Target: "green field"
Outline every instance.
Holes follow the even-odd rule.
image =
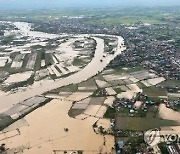
[[[67,92],[76,92],[78,89],[77,85],[74,85],[73,84],[63,87],[58,88],[51,91],[49,92],[54,93]]]
[[[78,58],[75,58],[72,64],[75,66],[81,66],[85,64],[83,60]]]
[[[94,78],[92,78],[88,80],[80,83],[78,85],[79,87],[97,87],[95,82]],[[97,88],[95,88],[95,89],[96,89]]]
[[[178,80],[167,80],[162,82],[158,85],[165,87],[166,89],[167,87],[172,88],[180,87],[180,81]]]
[[[119,75],[125,73],[131,73],[139,71],[141,71],[146,70],[142,67],[136,67],[132,68],[134,67],[130,68],[126,68],[118,67],[113,69],[115,69],[115,70],[114,74]]]
[[[125,24],[126,25],[139,23],[139,22],[152,24],[167,23],[170,21],[172,21],[176,20],[179,16],[179,11],[176,7],[172,8],[164,7],[166,8],[143,8],[139,7],[135,8],[130,8],[112,7],[114,8],[108,7],[110,8],[101,8],[97,9],[93,8],[85,9],[72,8],[70,9],[64,9],[34,10],[28,10],[10,11],[12,12],[6,11],[0,11],[0,19],[9,18],[14,18],[21,19],[25,17],[27,19],[43,21],[44,20],[48,21],[60,19],[64,19],[66,17],[75,17],[79,16],[90,17],[85,23],[88,25],[96,25],[117,26],[121,24]],[[173,12],[172,9],[177,11]],[[172,13],[167,13],[168,11]]]
[[[153,86],[151,87],[149,87],[143,88],[143,93],[147,95],[152,101],[158,101],[159,102],[160,101],[160,97],[158,96],[165,96],[166,98],[167,94],[167,93],[165,89],[157,88]]]
[[[87,22],[88,24],[99,25],[115,26],[122,25],[120,24],[129,25],[134,24],[142,22],[142,23],[155,24],[160,23],[160,21],[158,19],[154,18],[143,17],[135,16],[128,16],[124,17],[111,17],[105,18],[98,20],[94,20]]]
[[[127,130],[144,131],[149,130],[147,129],[159,128],[163,126],[179,126],[179,123],[178,123],[174,121],[169,120],[165,120],[154,118],[149,118],[133,117],[116,117],[116,128],[118,129]]]
[[[0,130],[1,130],[9,125],[13,122],[13,119],[9,116],[4,115],[0,115]]]

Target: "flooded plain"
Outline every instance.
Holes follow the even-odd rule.
[[[40,95],[46,92],[66,85],[79,83],[88,79],[96,75],[100,72],[104,70],[111,60],[112,60],[119,54],[126,49],[125,47],[121,47],[121,44],[125,43],[122,37],[118,37],[118,42],[119,42],[118,46],[120,46],[114,54],[107,55],[106,57],[103,57],[104,51],[104,40],[97,37],[93,37],[97,43],[96,50],[94,56],[94,57],[92,60],[85,68],[78,72],[68,77],[61,79],[54,80],[56,81],[52,83],[51,84],[47,83],[42,84],[40,87],[36,87],[32,89],[27,89],[26,91],[20,92],[15,93],[7,96],[4,96],[0,97],[1,103],[0,101],[1,110],[0,108],[0,113],[12,107],[13,105],[23,101],[23,100],[27,99],[36,95]]]
[[[88,97],[93,93],[91,92],[82,93],[79,92],[68,95],[67,99],[55,99],[44,106],[37,109],[11,125],[5,129],[0,134],[0,144],[5,144],[7,148],[17,153],[30,154],[52,154],[56,152],[61,153],[73,151],[79,151],[83,150],[84,153],[90,154],[105,153],[109,154],[113,153],[114,145],[114,137],[109,135],[103,135],[93,129],[93,125],[99,120],[98,124],[104,126],[109,130],[110,125],[110,121],[102,118],[106,108],[105,106],[102,107],[97,105],[95,109],[96,113],[92,114],[95,108],[91,108],[87,111],[90,115],[98,115],[97,117],[89,116],[85,119],[79,118],[73,118],[69,117],[68,113],[71,108],[74,100],[79,101]],[[112,36],[117,38],[118,45],[113,54],[105,54],[104,47],[104,40],[98,36],[107,36],[100,34],[87,34],[85,35],[77,35],[76,38],[91,37],[97,43],[94,56],[89,64],[79,71],[67,77],[56,79],[52,81],[46,79],[42,81],[38,81],[24,90],[18,90],[8,94],[0,93],[0,113],[1,113],[11,108],[17,104],[29,98],[39,95],[57,88],[72,84],[76,84],[86,80],[98,74],[105,69],[110,62],[112,60],[123,51],[127,48],[124,47],[124,39],[119,36]],[[16,22],[14,24],[18,29],[19,34],[30,37],[34,39],[53,39],[65,36],[63,35],[48,34],[46,33],[33,31],[30,23]],[[69,48],[62,46],[61,47],[69,57],[71,60],[73,57],[72,52]],[[110,101],[115,99],[111,97],[105,101],[108,105],[112,103]],[[77,51],[76,56],[79,52],[81,51]]]
[[[171,109],[166,107],[165,104],[161,104],[159,107],[159,115],[162,119],[166,119],[170,120],[179,121],[180,123],[180,113]]]
[[[66,101],[54,100],[42,108],[40,108],[26,116],[25,119],[28,125],[22,126],[18,128],[20,134],[9,138],[0,142],[6,144],[7,148],[16,148],[20,146],[24,147],[23,154],[41,154],[39,153],[47,154],[53,154],[53,150],[65,151],[68,150],[84,150],[84,153],[96,153],[96,154],[100,152],[105,153],[112,153],[112,147],[114,147],[114,136],[96,134],[93,129],[92,126],[98,119],[93,117],[89,117],[85,120],[81,120],[68,117],[68,112],[72,105],[72,101]],[[17,122],[11,125],[6,129],[4,131],[11,129],[12,126],[16,131],[15,127]],[[64,129],[68,129],[68,131]]]

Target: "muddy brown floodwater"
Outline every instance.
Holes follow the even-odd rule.
[[[104,49],[104,41],[101,39],[97,37],[92,37],[96,40],[97,44],[97,45],[94,57],[92,60],[85,68],[78,72],[68,77],[61,79],[55,80],[54,83],[48,84],[50,83],[45,83],[38,87],[24,91],[4,96],[0,96],[0,113],[1,113],[7,110],[13,106],[13,105],[23,101],[31,97],[38,95],[40,95],[46,92],[66,85],[79,83],[88,79],[102,71],[109,63],[112,60],[119,54],[121,54],[121,52],[125,50],[125,47],[120,47],[124,42],[123,38],[122,37],[118,37],[119,47],[115,53],[115,54],[108,55],[105,57],[103,57]]]
[[[162,119],[166,119],[170,120],[179,121],[180,123],[180,113],[169,108],[167,108],[165,104],[161,104],[159,107],[159,115]]]
[[[14,148],[19,149],[23,149],[22,154],[54,154],[53,150],[56,150],[62,153],[67,150],[84,150],[84,154],[91,154],[104,153],[111,154],[114,146],[114,137],[109,135],[104,135],[96,134],[93,129],[92,125],[99,119],[95,117],[88,117],[84,120],[76,119],[68,117],[68,112],[72,105],[71,99],[67,100],[61,100],[55,99],[51,101],[51,102],[29,114],[22,119],[14,123],[10,126],[5,129],[4,131],[12,130],[12,132],[4,133],[0,132],[0,144],[5,143],[8,148],[12,149]],[[51,90],[64,86],[71,84],[79,83],[88,79],[92,77],[102,71],[110,62],[112,60],[123,51],[126,49],[123,45],[125,40],[120,36],[116,36],[118,39],[118,45],[117,49],[114,54],[107,54],[104,58],[104,40],[97,37],[98,35],[93,34],[91,35],[76,35],[80,37],[89,36],[95,39],[97,43],[95,52],[94,57],[90,63],[86,67],[80,71],[68,77],[50,82],[44,82],[39,86],[33,86],[25,91],[18,91],[12,94],[0,94],[0,113],[4,112],[16,104],[36,95],[40,95]],[[53,38],[59,37],[56,35],[52,35],[35,32],[34,34],[31,30],[28,23],[15,23],[16,26],[22,31],[22,35],[27,35],[34,38],[42,36],[42,38],[46,37]],[[74,95],[70,97],[74,99]],[[79,100],[79,97],[75,98]],[[107,101],[108,104],[111,103]]]
[[[25,119],[29,126],[19,127],[20,135],[15,136],[0,142],[0,144],[5,143],[8,148],[15,148],[21,146],[27,147],[23,152],[23,154],[53,154],[53,150],[63,150],[61,151],[70,150],[84,150],[86,154],[91,154],[95,153],[96,154],[100,152],[110,154],[112,149],[114,146],[114,137],[107,135],[103,136],[94,132],[92,126],[97,120],[97,118],[89,117],[85,120],[80,120],[68,117],[68,112],[72,105],[72,102],[68,101],[53,100],[48,104],[41,108],[40,108],[26,116]],[[68,131],[65,131],[64,128],[68,128]],[[14,123],[11,127],[15,128],[12,126],[17,124]],[[9,129],[11,128],[6,128]]]

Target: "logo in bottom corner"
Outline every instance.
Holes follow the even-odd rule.
[[[154,129],[149,130],[144,133],[144,140],[148,145],[153,146],[157,145],[160,141],[161,137],[160,139],[160,133],[159,129],[156,128]]]

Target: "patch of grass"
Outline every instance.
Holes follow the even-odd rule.
[[[85,63],[84,62],[82,59],[76,58],[75,58],[72,64],[75,66],[81,66]]]
[[[77,150],[78,154],[83,154],[83,150],[78,150],[78,152]]]
[[[127,117],[117,116],[116,119],[116,128],[124,130],[129,130],[140,131],[144,131],[155,128],[159,128],[163,126],[177,126],[180,124],[174,121],[169,120],[165,120],[154,118],[149,118],[133,117]]]
[[[117,94],[124,92],[125,91],[123,91],[119,88],[113,88]]]
[[[153,86],[151,87],[149,87],[143,88],[143,93],[147,95],[152,101],[158,101],[159,103],[160,99],[159,96],[167,96],[167,94],[166,90],[161,88],[157,88]]]
[[[70,109],[68,113],[69,116],[71,117],[75,117],[83,113],[84,110],[82,109]]]
[[[108,107],[107,111],[105,112],[104,117],[105,118],[111,119],[115,117],[116,114],[116,110],[114,108]]]
[[[126,117],[129,116],[129,109],[125,108],[120,108],[120,111],[118,112],[118,116]]]
[[[141,82],[138,82],[136,83],[138,87],[142,89],[147,87]]]
[[[100,74],[96,75],[95,78],[96,80],[100,80],[104,81],[104,79],[102,75]]]
[[[13,120],[10,116],[4,115],[1,114],[0,117],[0,130],[1,130],[9,125],[13,122]]]
[[[123,80],[119,79],[120,80],[116,80],[108,81],[109,85],[110,83],[114,88],[114,86],[118,86],[125,85],[125,82]]]
[[[135,114],[135,117],[146,117],[147,113],[148,112],[146,112],[141,109],[137,111],[139,112]]]
[[[34,69],[36,71],[41,69],[41,52],[38,52],[37,55],[35,64]]]
[[[96,86],[96,84],[93,78],[89,79],[89,80],[79,83],[78,86],[83,87],[91,87]]]
[[[45,62],[46,66],[49,66],[53,64],[53,60],[51,54],[50,53],[46,53],[45,56]]]
[[[167,80],[162,82],[158,85],[165,87],[166,88],[173,88],[180,87],[180,81],[178,80]]]
[[[66,86],[55,89],[49,92],[54,93],[67,92],[76,92],[78,90],[78,86],[73,84]]]
[[[146,115],[147,118],[156,118],[158,113],[158,106],[151,106],[148,110],[148,111]]]
[[[144,68],[142,67],[135,67],[124,69],[121,67],[115,67],[114,70],[115,68],[115,72],[113,72],[117,75],[119,75],[125,73],[130,73],[144,70]]]
[[[126,85],[133,84],[133,82],[129,79],[124,79],[126,80],[122,80],[124,81]]]

